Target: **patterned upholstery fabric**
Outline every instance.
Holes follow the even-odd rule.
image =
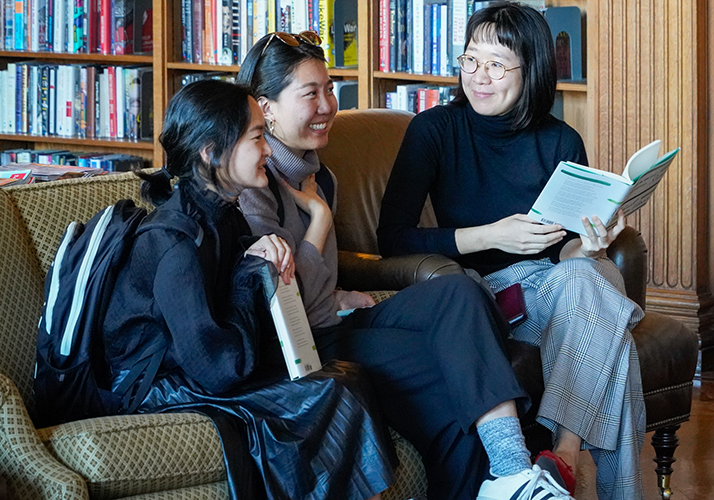
[[[420,455],[412,445],[407,440],[397,433],[390,429],[391,436],[395,447],[400,466],[395,471],[396,482],[382,494],[382,500],[396,500],[420,498],[426,498],[427,483],[425,471]]]
[[[66,226],[73,221],[85,222],[98,211],[119,200],[129,198],[135,201],[136,205],[152,208],[140,201],[140,179],[131,172],[122,174],[101,176],[97,178],[77,179],[19,186],[7,189],[15,200],[28,227],[44,274],[48,270]]]
[[[61,465],[51,456],[38,437],[17,388],[9,378],[0,373],[0,474],[7,480],[10,498],[14,500],[35,500],[39,499],[66,500],[88,500],[89,496],[83,479],[77,474]]]
[[[43,286],[44,276],[17,207],[5,190],[0,189],[0,253],[0,344],[3,352],[14,354],[0,356],[0,372],[14,381],[29,409],[32,410],[32,377],[35,360],[37,325],[44,297]]]
[[[154,493],[144,495],[140,495],[128,497],[124,500],[228,500],[229,496],[227,482],[221,482],[204,485],[177,489]]]
[[[216,482],[225,479],[222,451],[214,426],[208,418],[197,414],[185,413],[178,414],[138,415],[89,419],[38,430],[37,434],[53,456],[66,466],[80,474],[86,481],[92,499],[108,499]]]

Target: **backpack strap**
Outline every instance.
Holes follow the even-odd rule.
[[[331,174],[327,167],[321,163],[320,168],[315,175],[316,182],[322,190],[329,208],[332,209],[335,193],[335,185]],[[268,179],[268,187],[276,200],[278,206],[277,211],[280,226],[282,227],[285,219],[283,201],[278,186],[277,180],[271,169],[266,167],[266,175]]]

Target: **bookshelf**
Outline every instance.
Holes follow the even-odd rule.
[[[360,43],[360,79],[360,108],[385,107],[386,93],[396,90],[396,85],[418,83],[440,86],[457,86],[458,76],[442,76],[401,72],[380,72],[379,49],[379,0],[370,0],[366,2],[360,2],[359,19],[359,40],[369,40],[368,48],[364,51],[364,44]],[[556,87],[562,98],[564,119],[580,133],[589,149],[591,132],[588,126],[588,98],[589,88],[587,80],[581,81],[559,81]],[[579,7],[584,21],[586,18],[587,6],[592,0],[547,0],[546,5],[550,7],[575,6]],[[583,44],[586,54],[590,53],[587,37],[587,27],[583,22]],[[583,69],[587,71],[586,57],[583,57]]]
[[[185,74],[214,71],[235,74],[241,66],[200,63],[187,63],[182,60],[181,0],[152,0],[153,16],[153,53],[148,55],[106,55],[95,53],[67,53],[0,50],[0,69],[6,69],[8,62],[39,61],[58,64],[92,64],[126,66],[141,64],[153,67],[153,139],[143,140],[41,136],[26,134],[0,134],[0,149],[24,147],[39,149],[64,149],[105,153],[124,153],[140,156],[152,160],[154,167],[163,164],[163,154],[158,138],[162,126],[165,109],[171,97],[181,86],[181,80]],[[336,80],[354,80],[358,82],[359,108],[385,107],[385,92],[394,90],[398,84],[423,82],[430,85],[456,85],[459,78],[421,74],[380,72],[379,67],[379,0],[357,0],[359,52],[357,68],[331,68],[328,73]],[[584,138],[588,138],[588,82],[560,82],[557,89],[562,93],[564,118],[579,131]],[[550,0],[548,6],[577,5],[585,13],[589,0]]]

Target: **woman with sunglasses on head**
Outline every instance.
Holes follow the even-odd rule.
[[[148,347],[164,341],[169,344],[151,388],[137,411],[142,412],[182,409],[209,413],[221,433],[228,475],[228,491],[235,489],[237,498],[265,498],[278,500],[347,498],[360,500],[375,497],[393,482],[390,444],[384,437],[382,425],[374,419],[371,389],[358,366],[348,363],[329,363],[322,370],[295,381],[286,378],[284,360],[278,346],[271,358],[270,345],[278,345],[265,299],[260,271],[268,260],[274,264],[287,284],[294,277],[292,253],[286,242],[274,234],[253,237],[236,201],[242,190],[267,186],[265,163],[272,150],[264,138],[264,114],[247,88],[218,80],[205,80],[183,87],[169,102],[160,141],[166,153],[166,167],[153,174],[141,173],[143,198],[157,207],[149,219],[193,221],[200,229],[194,239],[179,231],[151,230],[138,234],[126,266],[119,273],[104,324],[104,341],[116,388]],[[236,440],[244,426],[248,431],[248,455]],[[265,487],[245,478],[254,467],[258,470]],[[227,434],[219,422],[229,421]],[[173,189],[170,180],[178,179]]]
[[[452,103],[417,114],[407,130],[383,198],[378,233],[380,250],[385,256],[412,253],[442,253],[483,275],[495,293],[519,282],[523,286],[528,319],[510,332],[513,338],[540,346],[546,386],[537,419],[553,432],[555,450],[544,455],[558,463],[572,493],[580,448],[589,449],[597,465],[597,489],[600,500],[642,499],[639,457],[645,433],[645,412],[637,353],[630,331],[643,316],[642,310],[626,297],[623,280],[614,264],[606,257],[606,249],[624,228],[624,218],[619,212],[616,226],[608,231],[600,219],[581,214],[587,237],[567,232],[561,226],[537,224],[526,215],[560,160],[588,164],[583,141],[571,127],[550,115],[556,88],[555,54],[550,30],[543,16],[534,9],[515,3],[501,2],[474,13],[468,22],[457,95]],[[418,228],[418,220],[428,194],[431,199],[440,228]]]
[[[250,86],[265,114],[267,126],[266,138],[273,151],[266,165],[276,179],[277,193],[269,188],[243,190],[239,201],[254,234],[273,233],[285,239],[293,251],[302,296],[321,358],[354,361],[362,365],[372,382],[386,422],[415,446],[424,459],[430,500],[510,499],[516,491],[530,499],[533,492],[556,499],[570,498],[550,474],[531,464],[516,412],[517,401],[523,406],[528,402],[504,352],[503,337],[506,326],[485,290],[464,275],[442,277],[404,289],[393,297],[376,305],[370,296],[359,292],[337,291],[337,248],[332,220],[336,196],[329,207],[324,192],[315,179],[317,175],[332,175],[319,161],[315,150],[325,146],[338,108],[317,35],[309,32],[300,34],[272,33],[258,41],[247,55],[237,79]],[[489,466],[502,477],[481,490]],[[343,318],[337,312],[355,310]],[[278,195],[284,208],[279,216]]]

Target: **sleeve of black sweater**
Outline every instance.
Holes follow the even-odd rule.
[[[445,147],[445,139],[438,124],[428,120],[421,120],[418,115],[409,125],[394,164],[382,201],[379,224],[377,231],[380,253],[385,256],[419,253],[434,253],[455,257],[459,255],[456,245],[454,228],[418,228],[419,220],[432,184],[437,180],[440,149]]]
[[[237,387],[242,379],[252,371],[255,362],[254,339],[256,324],[249,318],[245,317],[242,304],[228,310],[223,318],[216,318],[215,294],[229,294],[228,303],[236,301],[230,290],[215,290],[207,281],[196,245],[186,238],[180,238],[176,244],[166,251],[157,268],[153,288],[153,297],[168,328],[171,338],[171,353],[181,370],[210,394],[218,395]]]

